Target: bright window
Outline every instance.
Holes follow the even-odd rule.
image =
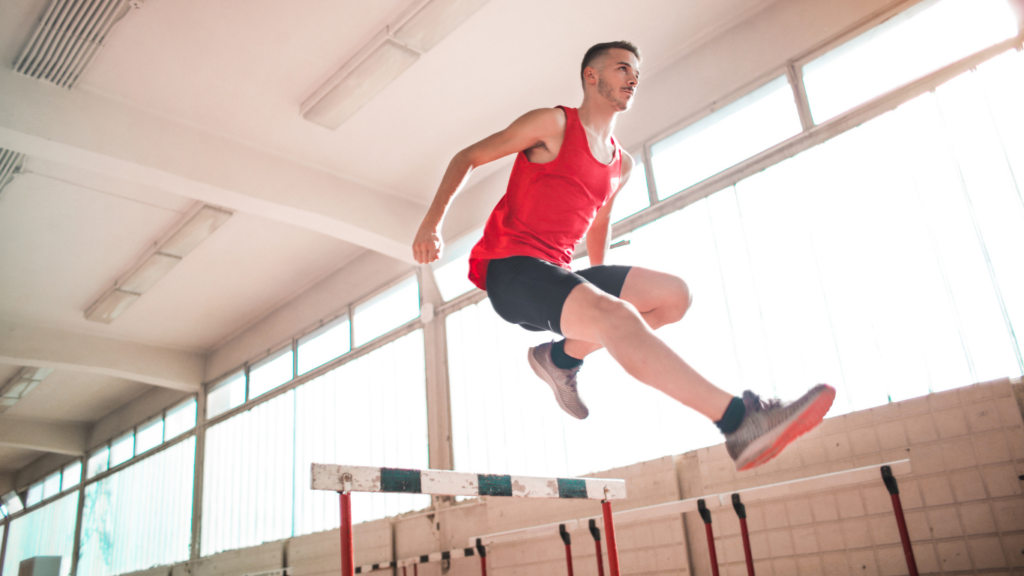
[[[479,228],[468,233],[444,247],[442,259],[431,265],[435,281],[443,299],[449,301],[475,288],[468,278],[469,268],[469,255],[473,247],[481,238],[483,234],[483,228]]]
[[[136,439],[136,453],[140,454],[158,446],[163,442],[164,422],[162,417],[158,416],[143,424],[138,427]]]
[[[195,396],[187,400],[168,410],[165,417],[165,439],[170,440],[195,427],[197,407]]]
[[[340,524],[335,494],[309,490],[310,462],[346,462],[358,465],[421,468],[428,467],[424,349],[422,331],[418,330],[209,428],[206,436],[201,551],[205,555],[335,528]],[[352,499],[355,522],[382,518],[429,506],[429,497],[401,494],[355,494]]]
[[[168,565],[188,559],[191,529],[195,451],[195,437],[190,437],[157,454],[139,461],[98,482],[86,486],[78,569],[79,576],[107,576],[126,573],[161,565]]]
[[[1006,0],[943,0],[923,2],[803,66],[803,78],[813,118],[819,124],[862,103],[1017,34],[1016,19]]]
[[[26,506],[30,507],[40,502],[44,499],[43,482],[39,481],[31,485],[28,490],[26,500]]]
[[[275,353],[257,363],[250,369],[248,399],[255,398],[291,380],[294,376],[293,367],[293,353],[290,346]]]
[[[109,458],[110,452],[109,447],[105,446],[93,453],[89,458],[87,464],[87,478],[91,478],[105,471],[109,468]]]
[[[82,478],[82,464],[81,460],[77,460],[63,467],[61,479],[61,490],[66,490],[79,484]]]
[[[650,206],[650,199],[645,167],[643,163],[643,158],[641,154],[633,155],[635,164],[626,186],[616,195],[612,209],[611,220],[613,224]]]
[[[58,499],[11,521],[8,527],[6,549],[2,566],[4,575],[16,575],[23,560],[41,556],[61,556],[59,576],[69,576],[73,551],[79,492],[74,491]]]
[[[781,76],[667,138],[654,144],[651,148],[654,175],[659,197],[664,198],[677,193],[785,140],[800,133],[802,128],[790,85],[785,76]]]
[[[402,281],[354,308],[354,329],[356,346],[361,346],[418,317],[420,306],[418,284],[415,276]]]
[[[46,499],[56,495],[61,492],[61,472],[58,470],[45,477],[43,481],[43,499]]]
[[[349,317],[345,315],[300,338],[298,342],[298,373],[303,374],[320,366],[350,351],[351,347],[351,331]]]
[[[112,441],[110,451],[110,467],[112,468],[131,459],[135,453],[135,438],[133,432],[129,432]]]
[[[240,371],[213,386],[207,397],[207,418],[212,418],[226,411],[241,405],[245,402],[246,388],[246,377],[244,371]]]

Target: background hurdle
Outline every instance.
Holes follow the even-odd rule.
[[[626,498],[625,482],[621,480],[590,478],[546,478],[506,475],[477,474],[440,470],[417,470],[337,465],[312,463],[311,468],[311,489],[339,492],[341,512],[341,554],[342,576],[355,576],[350,493],[357,492],[410,493],[443,496],[497,496],[527,498],[563,498],[601,500],[606,531],[611,576],[619,576],[619,568],[610,500]],[[486,576],[486,557],[483,541],[474,539],[470,544],[480,551],[482,576]]]
[[[723,493],[707,495],[618,512],[614,513],[614,520],[619,525],[635,522],[651,520],[692,512],[700,512],[706,527],[713,574],[718,574],[718,569],[711,524],[711,510],[732,507],[741,519],[741,532],[748,575],[753,575],[754,571],[749,541],[744,520],[745,505],[762,501],[824,490],[832,490],[854,485],[883,481],[892,496],[893,504],[911,575],[916,576],[917,572],[900,504],[895,476],[909,474],[912,470],[908,459],[859,468]],[[510,542],[534,537],[559,535],[561,526],[570,531],[584,525],[594,528],[599,517],[590,517],[580,519],[485,535],[469,539],[487,544]],[[601,555],[598,547],[599,574],[603,574]]]

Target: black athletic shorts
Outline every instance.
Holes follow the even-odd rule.
[[[486,286],[493,308],[502,319],[531,331],[550,331],[561,335],[560,320],[563,306],[570,293],[577,285],[588,282],[605,292],[618,298],[631,266],[601,265],[574,272],[536,258],[521,255],[488,261]]]

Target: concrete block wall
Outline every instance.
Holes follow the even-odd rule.
[[[1010,382],[1005,380],[934,394],[828,419],[771,463],[748,473],[736,473],[722,445],[682,455],[677,461],[685,497],[722,492],[902,459],[910,457],[913,473],[898,479],[910,537],[921,574],[1024,574],[1024,499],[1020,477],[1024,472],[1024,421]],[[889,496],[880,480],[874,485],[817,493],[747,506],[752,553],[758,575],[828,574],[889,576],[908,573]],[[722,574],[746,574],[738,519],[730,509],[713,512],[713,526]],[[695,561],[694,574],[711,574],[700,517],[686,518]]]

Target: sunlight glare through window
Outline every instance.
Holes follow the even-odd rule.
[[[939,2],[926,2],[914,7],[818,58],[803,67],[804,83],[813,118],[820,123],[873,98],[1017,34],[1016,19],[1006,0],[943,0]]]
[[[298,373],[303,374],[328,362],[350,351],[351,345],[350,323],[347,314],[327,324],[298,340]]]
[[[110,454],[110,467],[113,468],[120,464],[129,460],[134,457],[135,439],[133,432],[129,432],[124,435],[116,439],[111,443]]]
[[[413,276],[401,282],[363,303],[356,306],[354,310],[354,327],[356,346],[361,346],[418,317],[420,308],[418,284],[417,279]]]
[[[211,418],[240,405],[245,402],[246,385],[245,374],[244,370],[238,372],[219,383],[208,393],[207,400],[207,418]]]
[[[623,189],[619,191],[614,200],[611,216],[611,222],[615,223],[644,209],[650,205],[650,199],[645,168],[641,154],[634,154],[635,164],[629,179]]]
[[[195,396],[188,400],[168,410],[165,419],[165,438],[169,440],[195,427],[197,412],[197,406]]]
[[[789,138],[800,133],[802,128],[790,84],[785,76],[781,76],[652,146],[652,160],[659,197],[664,198],[673,195]]]
[[[255,398],[293,379],[293,354],[291,346],[272,355],[256,364],[250,370],[248,399]]]

